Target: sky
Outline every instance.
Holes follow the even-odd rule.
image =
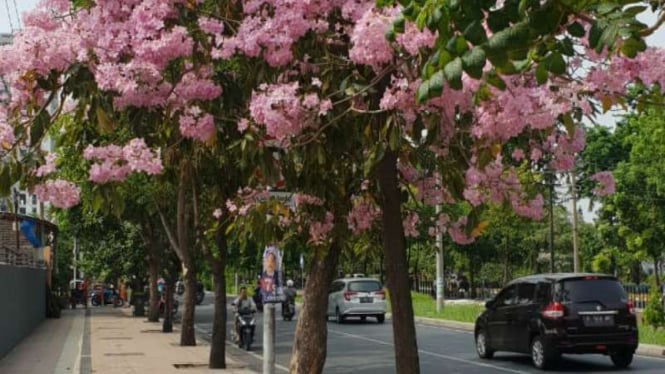
[[[14,29],[18,29],[19,21],[17,18],[17,9],[20,16],[24,11],[34,9],[39,1],[40,0],[0,0],[0,33],[10,33],[13,25]],[[7,10],[9,7],[9,15]]]

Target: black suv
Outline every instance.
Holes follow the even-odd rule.
[[[563,273],[534,275],[513,280],[494,298],[486,303],[486,310],[478,316],[475,325],[475,338],[477,354],[482,358],[491,358],[496,350],[529,353],[536,368],[545,369],[553,365],[563,353],[598,353],[608,355],[616,367],[623,368],[630,364],[638,344],[638,330],[633,306],[620,283],[615,277],[598,274]]]

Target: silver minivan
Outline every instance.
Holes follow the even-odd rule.
[[[334,315],[336,323],[343,323],[347,317],[359,317],[364,321],[367,316],[375,317],[379,323],[385,322],[386,304],[386,294],[379,280],[371,278],[342,278],[334,281],[331,285],[328,296],[328,307],[326,319]]]

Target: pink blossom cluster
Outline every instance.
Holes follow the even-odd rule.
[[[91,145],[86,148],[83,155],[86,160],[98,162],[91,166],[89,173],[89,180],[93,182],[101,184],[116,181],[124,181],[131,172],[145,172],[146,174],[153,175],[161,173],[163,169],[160,152],[150,150],[142,138],[136,138],[131,140],[128,144],[123,147],[112,145],[100,147],[95,147]]]
[[[300,134],[305,128],[317,126],[316,119],[329,111],[333,107],[329,99],[321,100],[317,94],[309,93],[302,95],[298,92],[300,87],[298,81],[285,84],[260,85],[259,90],[253,93],[249,107],[251,117],[258,124],[265,126],[266,132],[269,137],[277,140],[278,144],[288,145],[290,138]]]
[[[56,166],[55,161],[57,157],[58,156],[54,153],[49,152],[45,157],[45,164],[41,166],[35,171],[35,176],[40,177],[48,175],[56,171]]]
[[[296,209],[297,209],[302,206],[307,205],[321,206],[323,205],[323,201],[319,198],[315,196],[310,195],[301,193],[296,193],[294,196],[294,201]]]
[[[179,119],[180,131],[183,136],[203,142],[207,141],[214,135],[216,130],[213,117],[210,113],[205,113],[197,106],[191,106],[186,109]]]
[[[410,237],[414,238],[419,237],[419,233],[417,225],[420,221],[419,215],[414,212],[409,212],[406,216],[403,221],[404,233],[406,237]]]
[[[615,181],[611,172],[604,171],[606,172],[600,172],[595,174],[590,177],[591,180],[595,181],[599,184],[595,189],[594,187],[593,193],[598,196],[606,196],[615,193]]]
[[[537,219],[541,219],[543,212],[543,203],[542,196],[538,195],[531,199],[522,191],[522,186],[513,168],[507,168],[501,163],[501,158],[497,158],[495,161],[489,164],[482,169],[475,167],[470,167],[466,173],[466,187],[463,193],[466,200],[473,206],[477,206],[481,204],[489,202],[495,204],[499,204],[506,199],[510,200],[511,205],[517,214],[527,217]]]
[[[74,206],[78,204],[80,199],[80,188],[73,183],[65,180],[58,179],[56,180],[48,180],[42,184],[34,185],[34,193],[37,197],[39,201],[46,202],[50,202],[54,207],[66,209]]]
[[[348,228],[356,235],[368,230],[372,227],[373,222],[380,218],[381,210],[374,204],[364,198],[358,198],[354,200],[352,208],[347,217]]]
[[[309,234],[310,238],[307,242],[316,245],[321,245],[326,243],[329,239],[328,235],[334,227],[334,215],[330,212],[326,212],[325,217],[323,221],[315,221],[310,224],[309,229]]]

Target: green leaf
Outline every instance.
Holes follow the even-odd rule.
[[[446,50],[452,54],[456,56],[460,56],[461,55],[468,50],[468,46],[466,41],[464,37],[460,36],[455,37],[450,39],[446,46]]]
[[[483,72],[484,67],[486,62],[486,55],[484,50],[480,47],[477,46],[463,55],[462,60],[463,66],[465,71],[472,77],[477,79],[481,77]]]
[[[405,19],[403,15],[398,15],[396,19],[393,21],[392,25],[394,28],[395,32],[400,33],[404,33]]]
[[[442,70],[438,70],[437,72],[433,74],[429,80],[428,95],[429,98],[441,96],[443,91],[444,81],[444,74]]]
[[[537,67],[535,73],[537,82],[539,85],[543,84],[547,81],[548,77],[548,71],[544,63],[540,63]]]
[[[589,46],[592,48],[596,49],[598,45],[600,38],[602,34],[602,30],[601,27],[597,21],[593,22],[589,33]]]
[[[11,188],[12,184],[10,173],[10,168],[8,164],[2,163],[0,166],[0,196],[5,197],[9,196],[11,192]]]
[[[429,98],[429,81],[427,80],[421,83],[418,89],[416,99],[417,97],[417,102],[420,104],[425,103]]]
[[[463,32],[465,39],[475,45],[478,45],[486,42],[488,39],[483,26],[481,22],[477,20],[475,20],[468,25]]]
[[[462,88],[462,84],[461,80],[463,69],[462,59],[458,57],[445,66],[444,71],[444,75],[450,86],[452,88],[457,90]]]
[[[98,127],[98,131],[102,134],[109,134],[114,131],[114,127],[111,121],[106,113],[102,107],[98,104],[95,109],[97,119]]]
[[[49,124],[50,118],[49,113],[45,110],[40,110],[35,118],[34,118],[30,127],[30,143],[32,147],[40,143],[45,131]]]
[[[490,49],[494,51],[499,50],[503,50],[507,49],[509,45],[510,35],[510,29],[504,29],[492,35],[489,39],[487,44]]]
[[[568,26],[567,29],[568,32],[571,36],[580,38],[585,36],[585,32],[584,27],[578,22],[574,22],[574,23]]]
[[[486,78],[485,78],[488,83],[497,88],[503,91],[504,90],[506,89],[506,85],[502,78],[497,74],[493,71],[492,71],[487,74]]]
[[[638,52],[642,52],[646,50],[647,46],[644,40],[635,38],[630,38],[625,40],[621,46],[621,52],[626,56],[630,58],[634,58],[638,53]]]
[[[565,73],[566,69],[566,64],[564,59],[561,53],[556,52],[552,52],[551,54],[547,56],[543,62],[546,66],[547,70],[555,74],[559,75]]]
[[[400,140],[399,127],[397,126],[391,126],[389,132],[389,145],[391,150],[395,150],[399,149],[400,144]]]

